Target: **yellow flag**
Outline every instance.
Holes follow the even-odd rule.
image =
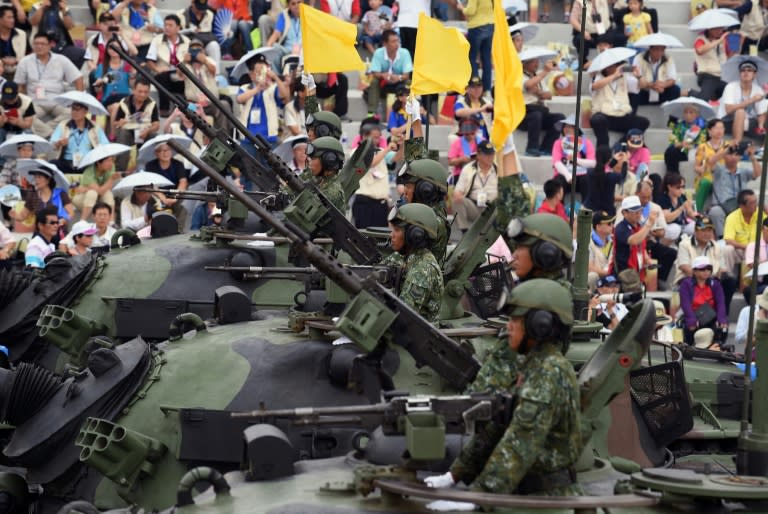
[[[463,92],[469,81],[471,74],[471,65],[468,58],[470,45],[464,36],[455,28],[444,27],[442,23],[420,12],[419,18],[416,45],[416,53],[411,90],[413,94],[418,95],[439,93],[449,91],[456,91]]]
[[[495,70],[495,80],[494,117],[491,138],[492,142],[498,150],[502,147],[507,137],[514,131],[524,118],[526,111],[522,88],[522,64],[509,35],[509,30],[505,14],[500,1],[495,1],[494,6],[494,33],[492,43],[492,59]]]
[[[310,7],[302,3],[300,7],[300,19],[305,70],[310,73],[327,73],[365,69],[365,64],[361,59],[355,47],[357,35],[357,27],[353,24],[341,20],[331,15]]]

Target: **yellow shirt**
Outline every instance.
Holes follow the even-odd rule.
[[[753,213],[749,222],[746,222],[740,208],[738,208],[728,215],[725,221],[724,228],[723,239],[735,241],[740,244],[746,245],[755,240],[758,216],[757,212]]]
[[[473,28],[494,23],[493,14],[493,7],[492,0],[468,0],[467,4],[463,11],[467,19],[467,28]]]
[[[627,29],[627,35],[629,43],[633,43],[645,36],[649,34],[648,30],[648,26],[650,26],[651,20],[650,14],[646,12],[642,12],[637,15],[630,13],[624,15],[623,20],[625,27]]]
[[[712,182],[713,178],[712,173],[714,166],[709,166],[708,161],[717,151],[725,145],[727,146],[730,143],[723,140],[718,149],[713,148],[709,140],[703,143],[696,149],[695,163],[698,164],[704,163],[704,171],[701,176],[696,175],[694,182],[694,187],[697,188],[700,181],[705,180]],[[724,160],[722,159],[715,164],[724,164]]]
[[[29,13],[32,8],[37,2],[39,0],[20,0],[20,3],[25,13]]]

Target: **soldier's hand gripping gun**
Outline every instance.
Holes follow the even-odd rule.
[[[186,158],[231,195],[273,227],[276,232],[288,238],[294,249],[343,290],[354,297],[340,317],[336,327],[365,351],[372,352],[379,346],[382,336],[389,330],[393,342],[403,347],[414,359],[417,366],[428,365],[457,390],[463,390],[474,378],[480,366],[469,351],[442,333],[382,285],[373,280],[366,280],[344,266],[334,257],[312,242],[309,234],[291,222],[282,222],[256,201],[240,191],[212,168],[175,141],[169,141],[169,145]]]
[[[212,94],[191,70],[182,63],[177,67],[234,125],[259,151],[267,166],[258,161],[227,133],[210,125],[191,108],[185,99],[171,92],[148,71],[142,67],[124,50],[115,37],[109,43],[110,47],[156,88],[159,94],[167,96],[170,100],[210,141],[201,157],[203,161],[221,175],[228,165],[234,164],[260,191],[277,192],[280,186],[279,176],[297,196],[285,212],[286,218],[310,234],[322,233],[334,239],[334,249],[346,251],[356,263],[363,264],[378,262],[381,256],[374,242],[363,236],[330,202],[314,183],[305,184],[272,152],[265,141],[251,134],[224,106],[216,95]]]

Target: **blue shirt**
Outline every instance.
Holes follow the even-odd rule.
[[[387,72],[399,75],[406,73],[411,73],[413,70],[413,63],[409,51],[403,48],[399,48],[394,61],[389,61],[385,47],[377,48],[373,55],[370,67],[370,72],[386,73]]]
[[[86,128],[82,130],[74,127],[74,122],[70,121],[66,123],[69,127],[69,136],[67,145],[63,148],[62,159],[72,161],[75,168],[78,164],[74,156],[78,156],[78,163],[93,147],[88,132],[90,127],[95,128],[97,135],[97,140],[99,144],[108,144],[109,141],[102,128],[91,124],[89,128],[89,122],[86,123]],[[62,124],[59,124],[56,128],[51,136],[50,142],[54,143],[62,139],[63,135]]]
[[[103,89],[102,102],[106,101],[112,94],[116,94],[131,95],[131,88],[129,83],[130,73],[128,72],[121,66],[119,70],[109,69],[107,71],[110,75],[110,79]],[[103,75],[103,64],[99,64],[94,73],[96,78],[101,78]]]
[[[277,142],[277,136],[268,136],[268,130],[267,115],[263,98],[264,92],[261,92],[253,97],[253,101],[251,107],[251,111],[248,117],[247,124],[247,128],[251,134],[262,136],[271,143]],[[280,97],[278,89],[274,88],[274,94],[275,102],[279,108],[283,108],[284,104]],[[240,95],[247,91],[241,87],[236,95]]]
[[[285,37],[281,45],[289,51],[292,51],[293,45],[302,45],[300,18],[296,18],[290,17],[290,26],[287,35],[285,31],[286,27],[285,12],[281,12],[278,16],[275,26],[275,30],[286,36]]]

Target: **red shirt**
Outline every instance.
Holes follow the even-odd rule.
[[[249,2],[246,0],[224,0],[221,6],[230,10],[234,13],[234,19],[239,20],[252,21],[250,10]]]
[[[320,0],[320,4],[319,7],[321,11],[331,14],[331,4],[334,8],[339,13],[340,8],[345,6],[347,2],[346,0]],[[359,0],[352,0],[351,9],[351,17],[357,16],[359,18],[361,15],[361,11],[360,4]]]
[[[544,213],[557,215],[563,219],[567,222],[569,222],[569,219],[565,211],[564,206],[562,202],[558,202],[554,210],[552,210],[546,201],[542,202],[542,203],[536,213]]]
[[[715,303],[712,289],[707,282],[702,287],[697,284],[694,284],[693,292],[692,307],[694,312],[700,307],[705,304],[709,304],[714,310],[715,306]]]

